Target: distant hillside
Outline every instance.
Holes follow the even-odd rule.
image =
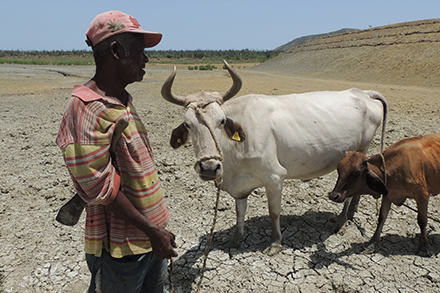
[[[331,35],[340,34],[346,33],[354,31],[357,31],[357,29],[344,28],[339,30],[328,33],[319,34],[300,37],[293,40],[289,42],[274,49],[274,51],[280,52],[284,52],[289,50],[295,47],[303,44],[310,40]]]
[[[250,70],[266,71],[279,74],[363,82],[369,82],[440,87],[440,19],[433,19],[395,24],[312,39],[301,45],[295,47],[266,62],[252,68]]]

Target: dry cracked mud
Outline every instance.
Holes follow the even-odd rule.
[[[349,221],[345,235],[334,234],[332,218],[341,211],[342,205],[329,201],[327,194],[335,185],[336,172],[307,182],[291,180],[284,183],[281,221],[284,250],[272,257],[263,252],[270,242],[270,222],[264,188],[255,190],[249,199],[243,244],[237,249],[224,249],[221,244],[229,238],[235,223],[235,208],[233,199],[222,191],[213,242],[200,292],[440,292],[440,278],[438,267],[440,252],[440,203],[438,197],[432,197],[429,206],[428,235],[432,253],[431,258],[416,255],[419,233],[414,202],[409,199],[403,207],[394,206],[384,227],[379,251],[373,254],[361,254],[365,245],[374,232],[376,224],[376,201],[370,196],[362,196],[359,208],[353,221]],[[83,83],[93,75],[94,67],[65,67],[14,65],[0,65],[0,246],[0,292],[84,292],[88,286],[89,275],[83,250],[84,215],[75,227],[62,226],[55,221],[57,210],[75,193],[55,139],[67,100],[75,83]],[[177,237],[179,255],[173,262],[172,282],[176,292],[194,292],[199,281],[203,257],[213,218],[216,189],[212,183],[200,181],[193,168],[194,158],[191,143],[180,150],[172,150],[168,143],[171,130],[182,122],[183,109],[160,98],[160,87],[173,68],[169,65],[148,65],[145,81],[129,86],[139,113],[149,132],[155,154],[155,158],[171,215],[169,228]],[[406,137],[438,132],[439,128],[439,88],[339,81],[287,76],[245,69],[243,65],[235,65],[244,82],[241,94],[253,93],[276,94],[322,90],[342,90],[354,87],[377,90],[385,96],[389,106],[386,146]],[[202,91],[224,91],[232,83],[224,70],[205,71],[190,71],[179,65],[173,91],[181,95]],[[378,132],[368,154],[378,153],[380,140]]]

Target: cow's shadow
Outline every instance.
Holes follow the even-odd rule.
[[[280,219],[283,237],[283,248],[296,250],[314,247],[313,252],[310,252],[309,268],[318,269],[336,263],[347,268],[353,268],[353,265],[340,259],[353,254],[361,254],[367,245],[368,237],[355,238],[345,250],[335,253],[328,250],[323,243],[334,234],[335,224],[333,220],[336,215],[330,212],[308,211],[302,215],[282,215]],[[210,248],[210,253],[221,250],[231,257],[252,252],[259,252],[263,253],[270,244],[271,222],[269,216],[256,216],[246,220],[244,236],[240,247],[229,249],[224,246],[234,231],[234,225],[227,229],[215,229]],[[191,286],[200,277],[201,267],[195,265],[203,259],[210,234],[208,233],[198,238],[199,242],[179,257],[174,263],[172,282],[179,285],[179,292],[191,292]],[[420,234],[415,237],[405,237],[395,234],[383,233],[377,253],[384,256],[395,255],[416,255]],[[440,234],[429,234],[430,252],[434,255],[440,254]],[[355,226],[361,233],[365,234],[364,228],[362,224]],[[205,272],[215,269],[208,266],[205,268]]]
[[[280,222],[282,230],[284,249],[298,249],[320,243],[334,233],[334,223],[330,220],[335,217],[335,214],[328,212],[319,212],[309,211],[302,215],[281,215]],[[232,257],[250,252],[259,252],[264,253],[270,244],[271,221],[269,216],[257,216],[249,218],[245,222],[245,227],[244,236],[240,245],[238,248],[225,248],[225,245],[234,231],[235,225],[231,225],[228,229],[215,229],[210,247],[210,253],[214,253],[219,250],[229,254]],[[200,237],[198,243],[185,251],[174,263],[172,282],[179,285],[179,292],[191,292],[191,286],[199,278],[201,271],[201,265],[195,266],[203,259],[210,234],[208,233]],[[207,266],[205,272],[214,269]]]
[[[420,234],[418,234],[414,237],[397,235],[398,234],[383,233],[378,247],[374,253],[368,254],[372,257],[379,255],[386,257],[394,255],[397,256],[411,256],[418,257],[417,253],[419,245]],[[347,267],[353,268],[353,265],[341,260],[342,257],[354,254],[364,254],[365,249],[368,245],[369,239],[365,241],[358,241],[350,243],[350,247],[338,253],[329,252],[322,243],[318,244],[318,250],[313,253],[310,258],[309,266],[318,269],[328,266],[335,262],[344,267],[349,268]],[[440,254],[440,234],[432,234],[428,236],[429,245],[429,254],[433,256]]]

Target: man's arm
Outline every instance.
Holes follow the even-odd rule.
[[[161,228],[150,221],[139,212],[132,204],[125,195],[120,190],[115,199],[109,204],[105,206],[109,208],[117,215],[129,223],[133,225],[145,233],[149,237],[154,253],[163,259],[163,258],[168,258],[175,257],[179,254],[172,248],[177,248],[177,245],[174,240],[174,236],[169,232]]]

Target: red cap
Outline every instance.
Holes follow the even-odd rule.
[[[85,40],[87,44],[92,47],[104,40],[112,36],[126,32],[137,33],[144,34],[145,44],[146,49],[156,46],[160,41],[162,37],[162,33],[151,32],[143,30],[137,20],[133,17],[119,11],[109,11],[98,15],[97,15],[90,25],[86,33],[88,40]]]

